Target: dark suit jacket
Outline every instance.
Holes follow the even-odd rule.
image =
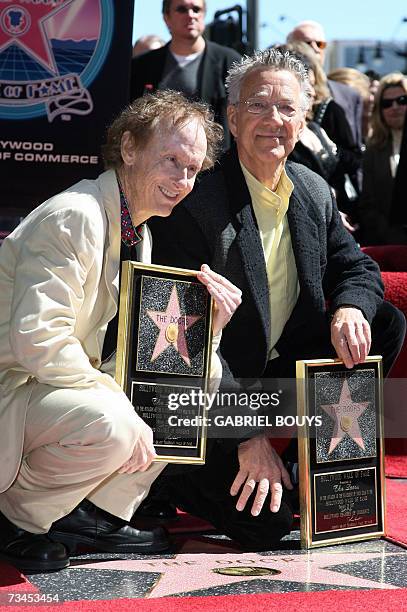
[[[206,262],[216,271],[228,278],[243,291],[242,303],[223,332],[221,346],[225,376],[256,378],[264,374],[270,349],[269,342],[270,318],[268,281],[261,240],[247,186],[238,161],[235,146],[221,158],[214,171],[204,174],[193,191],[168,218],[154,218],[149,224],[153,233],[153,262],[196,269]],[[383,297],[383,287],[377,265],[361,251],[349,233],[345,230],[327,184],[322,178],[303,166],[288,161],[285,168],[295,187],[291,197],[287,214],[300,285],[299,299],[276,346],[281,356],[289,357],[301,354],[303,359],[309,357],[309,348],[317,342],[320,334],[326,334],[330,324],[325,300],[329,300],[329,311],[333,312],[342,305],[352,305],[361,309],[370,323]]]
[[[407,244],[407,232],[402,228],[400,223],[392,223],[391,219],[394,182],[391,172],[390,163],[390,157],[392,153],[392,143],[390,138],[384,147],[368,146],[364,155],[363,172],[363,188],[361,198],[358,207],[358,216],[361,227],[361,238],[364,245],[397,244]]]
[[[393,198],[390,219],[392,223],[402,225],[407,227],[407,209],[406,204],[407,182],[407,121],[405,121],[400,152],[400,159],[396,175],[393,193]]]
[[[199,98],[210,105],[214,112],[216,121],[220,123],[225,130],[224,145],[225,150],[230,146],[230,135],[227,124],[225,78],[232,63],[239,60],[241,56],[234,50],[206,40],[206,46],[198,77],[198,92]],[[138,56],[132,60],[130,94],[132,100],[141,96],[147,91],[155,91],[162,77],[170,42],[163,47]]]
[[[345,175],[348,174],[358,194],[360,192],[362,184],[361,175],[362,155],[360,146],[356,145],[351,129],[344,110],[335,100],[331,100],[325,108],[325,112],[320,120],[320,125],[326,132],[330,138],[338,146],[338,155],[340,162],[337,166],[336,171],[332,176],[329,182],[336,189],[336,198],[339,210],[348,214],[353,217],[354,213],[354,201],[349,199],[345,189]]]
[[[362,124],[363,102],[361,97],[356,90],[346,84],[328,79],[328,85],[335,102],[341,106],[345,112],[345,114],[352,132],[354,141],[359,147],[363,144],[362,135]]]

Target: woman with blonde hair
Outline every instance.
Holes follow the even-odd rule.
[[[364,244],[407,244],[407,232],[400,226],[391,223],[391,210],[394,182],[400,155],[400,148],[403,128],[407,107],[407,77],[400,73],[390,73],[381,79],[375,98],[371,121],[371,135],[368,142],[364,160],[363,191],[359,207],[361,225],[363,230],[362,239]]]

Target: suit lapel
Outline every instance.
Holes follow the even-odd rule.
[[[113,317],[117,310],[119,291],[119,277],[120,255],[121,236],[120,219],[120,196],[115,173],[112,169],[100,175],[99,180],[101,185],[102,199],[108,221],[107,228],[107,234],[105,242],[104,275],[106,285],[108,292],[110,298],[106,306],[106,316],[107,320]]]
[[[217,75],[219,68],[216,61],[216,56],[215,58],[213,48],[207,41],[202,63],[202,77],[200,81],[199,95],[202,100],[209,101],[213,99],[217,91],[217,84],[219,79]]]
[[[270,331],[270,311],[268,281],[263,249],[255,215],[251,202],[251,198],[238,159],[236,149],[233,147],[225,156],[225,178],[230,196],[231,211],[235,221],[236,231],[236,242],[241,254],[243,264],[242,272],[246,277],[252,298],[261,320],[268,346]]]
[[[167,53],[169,53],[169,43],[161,48],[157,49],[150,59],[148,67],[148,80],[146,83],[151,84],[154,91],[157,89],[162,77],[166,61]]]
[[[321,263],[319,259],[320,248],[318,230],[316,225],[310,216],[308,210],[312,208],[312,204],[311,197],[299,178],[293,171],[288,163],[286,166],[286,172],[295,185],[294,190],[291,196],[287,215],[290,231],[291,241],[296,263],[302,298],[309,297],[314,294],[310,289],[321,273],[320,268]]]

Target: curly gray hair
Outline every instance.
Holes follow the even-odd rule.
[[[228,103],[232,105],[239,103],[241,86],[243,82],[252,71],[264,68],[277,71],[285,70],[293,73],[300,85],[301,91],[301,110],[306,113],[310,106],[312,90],[309,81],[306,67],[300,59],[288,51],[282,52],[277,49],[272,48],[262,51],[255,52],[252,56],[245,56],[239,61],[232,64],[226,79],[226,87],[228,94]]]
[[[161,90],[154,93],[147,93],[142,97],[135,100],[119,114],[108,129],[106,143],[102,146],[102,151],[105,168],[119,169],[123,163],[121,152],[121,143],[123,135],[127,130],[131,133],[135,146],[141,150],[149,145],[149,140],[155,132],[161,128],[170,130],[186,124],[193,119],[197,120],[204,129],[207,141],[207,153],[201,170],[207,169],[213,166],[220,150],[223,134],[223,128],[214,121],[213,113],[207,104],[188,100],[182,93],[169,90]]]

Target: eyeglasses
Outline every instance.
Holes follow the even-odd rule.
[[[199,5],[194,5],[189,7],[184,5],[177,5],[174,10],[178,13],[181,14],[185,14],[189,13],[190,10],[192,10],[194,14],[199,14],[203,11],[203,7],[197,6]]]
[[[380,105],[382,109],[387,109],[392,107],[394,102],[399,106],[403,106],[407,105],[407,94],[404,94],[399,96],[395,98],[383,99],[381,100]]]
[[[327,46],[327,42],[325,41],[307,40],[309,41],[303,41],[310,45],[314,44],[321,50],[325,49]]]
[[[286,101],[278,102],[273,102],[267,99],[255,98],[250,98],[246,100],[238,103],[244,105],[249,113],[259,115],[267,114],[274,108],[276,109],[281,119],[288,121],[292,120],[296,116],[298,111],[293,105]]]

